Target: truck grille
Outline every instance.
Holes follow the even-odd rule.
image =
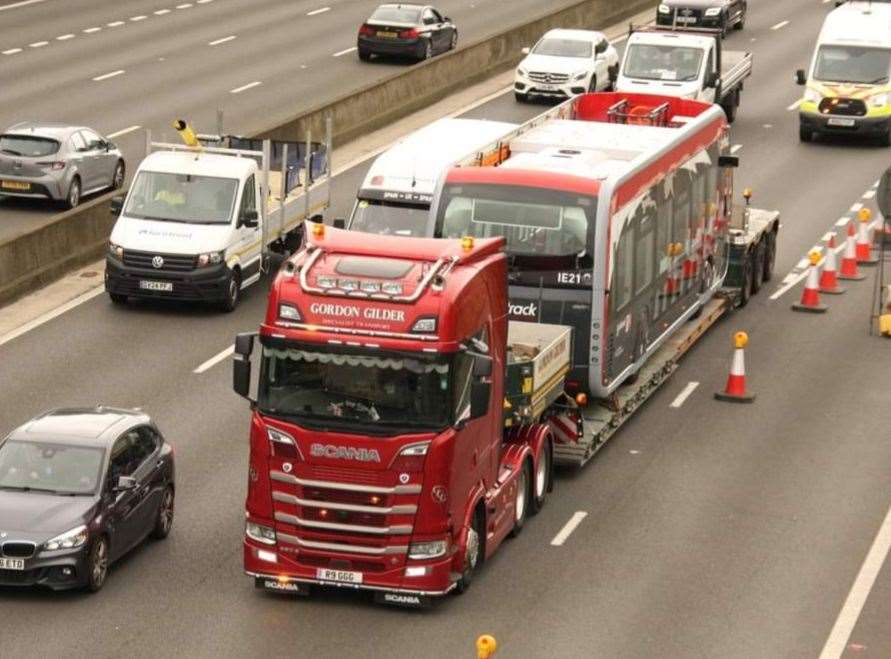
[[[33,556],[36,550],[36,545],[32,542],[16,542],[6,542],[2,544],[2,556],[10,558],[29,558]]]
[[[564,84],[569,80],[569,76],[567,74],[563,74],[540,72],[530,72],[528,75],[529,79],[533,82],[545,84]]]
[[[124,265],[132,267],[151,270],[155,270],[161,272],[186,272],[194,270],[196,266],[196,256],[192,255],[181,255],[161,254],[154,252],[145,252],[129,250],[124,250],[123,261]],[[155,259],[160,259],[160,267],[156,267],[156,263]]]
[[[819,105],[819,111],[823,114],[849,116],[865,116],[867,113],[867,107],[864,101],[858,99],[838,98],[824,98]]]

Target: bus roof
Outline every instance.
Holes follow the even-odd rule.
[[[818,40],[818,44],[827,43],[847,44],[891,48],[891,3],[857,1],[841,5],[827,15]]]

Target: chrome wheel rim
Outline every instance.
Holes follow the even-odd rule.
[[[477,564],[479,556],[479,535],[475,529],[471,528],[468,532],[466,554],[466,562],[469,570],[473,570]]]
[[[547,478],[547,467],[548,457],[547,448],[545,449],[540,457],[536,475],[536,495],[539,499],[543,497],[545,491]]]
[[[230,304],[234,305],[237,301],[238,295],[238,284],[236,280],[232,279],[229,286],[229,296]]]
[[[92,568],[92,577],[94,585],[100,586],[104,581],[108,565],[107,551],[106,542],[102,539],[97,541],[96,547],[94,550],[94,558]]]
[[[172,525],[174,513],[174,502],[173,493],[169,490],[167,490],[163,501],[160,516],[161,526],[164,533],[168,533]]]
[[[69,204],[73,207],[77,206],[79,201],[79,196],[80,192],[77,183],[72,183],[69,193]]]
[[[427,42],[425,50],[425,59],[430,59],[432,55],[432,44],[429,42]]]
[[[518,489],[515,506],[515,519],[517,523],[524,518],[526,504],[527,482],[526,469],[524,468],[520,476],[518,483]]]
[[[115,171],[113,182],[113,187],[118,188],[122,186],[124,177],[124,171],[123,166],[119,165],[118,166]]]

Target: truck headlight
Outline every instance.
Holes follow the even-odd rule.
[[[889,93],[880,93],[873,96],[869,98],[869,104],[871,107],[878,108],[884,107],[888,105],[889,97]]]
[[[437,558],[445,555],[448,549],[448,540],[437,540],[435,541],[429,541],[413,543],[410,544],[408,558],[415,560],[421,560]]]
[[[821,94],[815,90],[807,88],[804,93],[803,101],[813,103],[819,103],[821,99]]]
[[[573,80],[576,81],[580,81],[585,79],[589,75],[589,71],[580,71],[573,74]]]
[[[660,3],[658,7],[658,13],[663,14],[668,14],[670,13],[670,9],[668,5],[663,3]]]
[[[223,259],[224,253],[220,251],[218,252],[214,252],[199,254],[197,261],[198,267],[204,267],[210,265],[215,265],[221,263]]]
[[[122,260],[124,251],[122,247],[110,241],[109,240],[108,249],[109,255]]]
[[[88,538],[87,526],[81,525],[55,537],[45,543],[44,550],[53,551],[63,549],[70,549],[79,547],[85,544]]]
[[[276,544],[276,534],[274,529],[248,520],[245,527],[245,534],[252,539],[263,544],[272,545]]]
[[[708,17],[714,17],[720,15],[722,8],[718,7],[712,7],[714,8],[709,8],[705,10],[704,15]]]

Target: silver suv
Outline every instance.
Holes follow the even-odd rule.
[[[60,202],[67,208],[73,208],[79,204],[82,197],[101,190],[121,188],[125,179],[125,163],[119,148],[90,128],[51,123],[24,122],[15,125],[0,135],[0,199],[5,196],[44,198]]]

